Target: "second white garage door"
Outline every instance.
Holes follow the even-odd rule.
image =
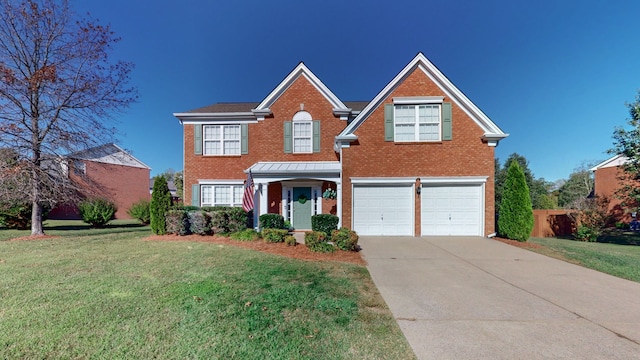
[[[413,236],[414,232],[414,205],[413,186],[366,185],[354,185],[353,190],[353,229],[360,235],[400,235]]]
[[[422,235],[453,235],[464,236],[469,235],[478,236],[482,236],[483,226],[483,187],[480,185],[472,185],[438,186],[423,186],[421,198],[421,223]]]

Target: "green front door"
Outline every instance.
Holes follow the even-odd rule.
[[[292,206],[293,216],[293,225],[296,230],[307,230],[311,229],[312,202],[311,195],[311,187],[294,187],[293,190]]]

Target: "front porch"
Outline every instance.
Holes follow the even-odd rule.
[[[257,162],[244,172],[251,173],[255,185],[254,202],[254,227],[258,228],[260,215],[268,213],[275,213],[280,214],[297,230],[311,230],[311,216],[318,214],[332,214],[341,218],[342,211],[341,166],[339,161],[333,162]],[[336,192],[336,199],[323,199],[323,193],[330,188]]]

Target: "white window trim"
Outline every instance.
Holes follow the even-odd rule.
[[[293,120],[292,123],[292,152],[299,154],[308,154],[313,153],[313,120]],[[296,132],[295,129],[296,125],[301,125],[304,124],[308,124],[310,131],[309,136],[295,136]],[[296,139],[309,139],[309,144],[308,151],[296,151]]]
[[[244,191],[244,184],[236,182],[233,183],[229,182],[225,182],[223,183],[200,183],[200,206],[227,206],[238,207],[242,206],[242,196],[238,199],[238,203],[234,202],[234,193],[237,187]],[[215,195],[216,187],[226,187],[230,188],[231,194],[230,203],[226,204],[216,204],[215,199]],[[204,203],[204,187],[212,187],[211,199],[211,203]]]
[[[214,124],[203,125],[202,134],[202,154],[205,156],[237,156],[241,155],[242,151],[242,129],[241,124],[235,123],[233,124]],[[237,127],[239,135],[237,140],[230,140],[224,138],[224,131],[226,127]],[[238,152],[231,154],[224,154],[224,144],[226,140],[228,142],[233,141],[237,141],[239,146],[238,147]],[[220,139],[206,139],[206,127],[220,127]],[[220,142],[220,149],[221,153],[217,154],[211,154],[206,152],[206,142]]]
[[[420,102],[419,99],[414,99],[414,101],[410,103],[397,102],[394,97],[394,125],[394,142],[403,143],[426,142],[442,142],[442,99],[438,102],[434,100],[433,102]],[[422,105],[438,105],[438,138],[429,140],[420,140],[420,131],[419,108]],[[397,129],[397,116],[396,114],[397,106],[414,106],[414,140],[398,140],[397,137],[398,134]],[[402,98],[402,100],[410,98]],[[442,98],[440,97],[432,97],[435,98]],[[431,100],[423,100],[427,101]]]

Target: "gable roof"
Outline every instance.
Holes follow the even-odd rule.
[[[358,138],[354,133],[358,128],[408,76],[415,70],[421,70],[450,98],[485,132],[483,138],[490,146],[496,146],[499,141],[508,136],[485,114],[474,104],[434,65],[420,52],[414,57],[412,61],[403,68],[374,98],[359,114],[336,138],[336,142],[349,142]]]
[[[589,170],[591,171],[595,171],[603,168],[616,167],[623,165],[628,161],[627,157],[621,154],[618,154],[596,165]]]
[[[218,120],[239,120],[250,121],[263,120],[272,113],[270,108],[277,99],[301,76],[307,79],[332,106],[334,114],[344,120],[348,120],[349,116],[364,108],[367,102],[350,102],[348,106],[339,99],[316,75],[312,73],[304,63],[300,62],[260,103],[251,102],[225,103],[218,103],[200,108],[180,113],[172,114],[179,119],[181,123],[188,122],[192,122]]]
[[[346,120],[352,109],[348,108],[334,93],[329,90],[316,75],[312,73],[306,65],[301,61],[285,78],[254,110],[263,113],[271,113],[270,108],[281,95],[301,76],[307,79],[333,107],[334,114],[341,117],[341,119]]]
[[[150,167],[127,152],[115,144],[109,143],[73,153],[65,156],[67,158],[84,160],[117,165],[121,165],[133,167],[151,169]]]

